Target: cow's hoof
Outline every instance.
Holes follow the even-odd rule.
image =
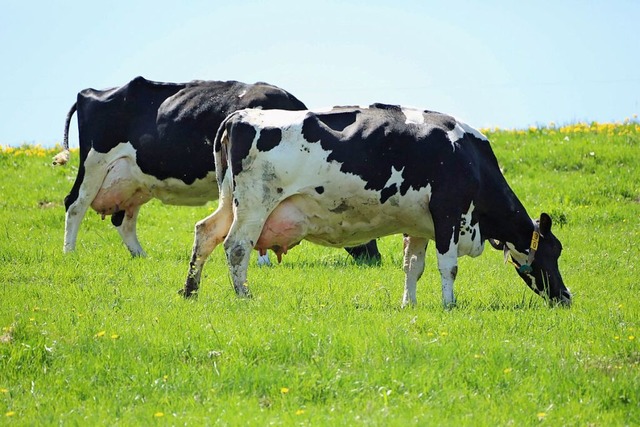
[[[452,301],[454,302],[443,303],[443,305],[444,309],[448,311],[449,310],[455,309],[457,305],[456,301]]]
[[[247,285],[244,285],[240,287],[235,289],[237,295],[241,298],[251,299],[252,295]]]
[[[380,254],[375,255],[371,255],[365,254],[365,255],[354,257],[354,261],[357,265],[366,266],[380,266],[382,263],[382,258]]]
[[[196,299],[198,295],[198,291],[196,290],[192,290],[185,288],[183,288],[178,291],[178,294],[185,298],[186,299]]]
[[[401,305],[401,308],[404,309],[409,309],[416,308],[417,306],[417,302],[413,301],[403,301]]]

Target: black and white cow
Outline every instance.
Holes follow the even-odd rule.
[[[406,276],[402,305],[416,304],[416,283],[423,272],[427,242],[434,239],[442,285],[442,300],[445,307],[455,303],[453,286],[457,271],[457,258],[463,255],[477,256],[482,253],[485,239],[494,239],[511,256],[520,276],[535,292],[552,301],[570,305],[572,296],[564,285],[558,266],[562,245],[551,231],[551,218],[543,213],[538,220],[531,219],[503,176],[488,141],[481,133],[448,115],[375,103],[369,108],[337,107],[327,112],[243,110],[230,115],[220,127],[214,145],[220,200],[218,210],[195,226],[195,242],[183,294],[189,296],[198,289],[204,261],[218,244],[223,242],[235,290],[241,296],[247,296],[246,278],[250,251],[253,247],[263,253],[270,248],[280,255],[304,239],[318,244],[337,247],[355,245],[383,235],[404,234],[404,269]],[[263,185],[254,185],[261,177]]]
[[[215,179],[213,152],[210,142],[214,139],[218,127],[228,114],[243,108],[302,110],[306,108],[304,104],[285,90],[265,83],[247,84],[234,81],[196,81],[182,84],[154,82],[138,77],[123,86],[105,90],[85,89],[78,94],[77,100],[67,115],[64,136],[64,152],[54,158],[54,164],[65,164],[68,159],[68,134],[71,117],[77,111],[79,134],[80,163],[75,183],[65,201],[66,215],[64,245],[64,252],[74,251],[81,221],[90,206],[103,216],[111,215],[111,221],[119,232],[125,245],[134,256],[145,254],[136,236],[136,221],[141,205],[154,198],[171,205],[202,205],[219,196]],[[374,240],[364,246],[346,249],[356,258],[369,257],[379,261],[380,255]],[[255,185],[263,178],[258,177]]]

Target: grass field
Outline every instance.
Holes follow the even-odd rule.
[[[443,311],[433,245],[427,251],[427,270],[418,285],[418,307],[400,309],[403,286],[401,236],[385,237],[378,242],[384,258],[382,266],[354,265],[343,251],[304,243],[290,252],[278,266],[258,268],[253,258],[248,275],[254,299],[241,301],[233,293],[221,247],[216,250],[206,266],[199,299],[187,302],[177,295],[186,275],[195,222],[210,212],[213,205],[199,208],[170,207],[153,202],[142,208],[138,227],[140,239],[150,257],[132,260],[109,221],[91,212],[83,221],[76,253],[63,255],[64,200],[77,172],[77,152],[67,167],[51,168],[49,159],[56,151],[30,146],[0,149],[0,425],[500,425],[601,426],[640,425],[640,125],[634,122],[614,125],[597,124],[487,132],[508,180],[532,216],[546,210],[555,220],[554,231],[565,247],[559,266],[575,300],[571,308],[551,308],[528,288],[488,245],[481,258],[461,258],[456,288],[457,308]]]

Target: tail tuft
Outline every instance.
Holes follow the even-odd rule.
[[[54,166],[59,165],[64,165],[68,162],[70,157],[70,153],[68,149],[64,150],[53,157],[52,163]]]

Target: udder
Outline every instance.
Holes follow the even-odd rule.
[[[262,255],[266,254],[268,248],[272,250],[276,253],[279,262],[281,262],[282,255],[287,253],[288,249],[298,244],[306,236],[307,226],[306,215],[297,207],[295,203],[289,200],[285,200],[279,204],[275,210],[270,215],[264,225],[261,234],[255,247]]]
[[[149,201],[152,197],[150,191],[137,181],[131,172],[130,160],[126,158],[120,158],[113,162],[109,167],[106,176],[98,193],[92,202],[91,207],[103,216],[111,215],[119,211],[126,211],[128,216],[132,216],[133,209]]]

